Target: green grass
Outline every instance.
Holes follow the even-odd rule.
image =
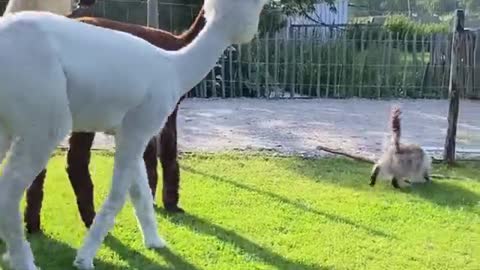
[[[373,189],[367,185],[371,166],[342,159],[309,160],[300,158],[286,158],[239,154],[192,154],[181,157],[182,175],[181,204],[189,214],[171,216],[164,213],[161,205],[157,209],[160,232],[170,247],[160,251],[145,250],[130,202],[120,213],[115,227],[102,246],[95,262],[98,269],[353,269],[478,269],[480,262],[480,163],[466,163],[452,170],[438,166],[434,172],[469,180],[437,180],[429,185],[418,185],[404,191],[394,190],[388,182],[379,182]],[[70,269],[77,249],[86,232],[77,212],[74,197],[65,172],[64,154],[50,159],[43,213],[44,235],[29,237],[39,266],[45,270]],[[96,187],[96,206],[100,206],[108,190],[113,160],[109,154],[95,153],[91,168]],[[6,248],[0,244],[0,252]]]

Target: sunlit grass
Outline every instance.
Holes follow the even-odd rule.
[[[437,166],[436,172],[467,180],[435,180],[431,185],[419,185],[404,191],[394,190],[388,182],[379,182],[373,189],[367,185],[371,166],[342,159],[307,160],[300,158],[285,158],[233,153],[235,154],[192,154],[183,156],[181,162],[181,203],[187,214],[170,216],[164,213],[159,199],[157,212],[160,234],[166,239],[169,248],[158,252],[145,249],[130,203],[122,210],[112,233],[101,248],[95,261],[96,269],[355,269],[477,269],[480,264],[480,163],[466,163],[452,170]],[[73,194],[65,172],[65,157],[61,154],[52,158],[49,164],[44,205],[42,216],[44,234],[30,237],[38,265],[43,269],[71,269],[76,249],[80,246],[86,231],[80,219]],[[95,181],[97,209],[108,192],[113,161],[109,154],[97,153],[92,157],[91,173]]]

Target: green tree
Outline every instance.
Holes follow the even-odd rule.
[[[334,10],[334,0],[271,0],[262,13],[260,29],[261,32],[268,31],[274,31],[284,25],[286,16],[291,15],[307,15],[308,12],[312,11],[315,3],[327,3],[331,5]],[[160,14],[160,28],[168,29],[176,31],[180,31],[188,27],[200,8],[204,0],[170,0],[172,1],[167,1],[173,5],[164,5],[160,4],[159,12]],[[313,22],[317,21],[313,18],[311,18]]]

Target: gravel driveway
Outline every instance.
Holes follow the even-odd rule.
[[[384,141],[389,132],[389,118],[390,106],[394,104],[400,105],[403,111],[402,124],[402,140],[420,144],[435,155],[440,154],[444,143],[447,123],[448,100],[402,100],[382,101],[359,99],[336,100],[326,99],[267,100],[263,99],[242,99],[188,99],[181,103],[178,120],[178,140],[180,151],[204,151],[211,152],[237,149],[272,150],[284,154],[300,154],[314,156],[325,154],[315,148],[320,145],[374,158],[380,153]],[[460,155],[480,156],[480,101],[461,101],[457,140],[457,149]],[[113,149],[113,137],[98,133],[93,146],[98,149]]]

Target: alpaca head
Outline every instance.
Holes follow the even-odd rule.
[[[207,21],[221,20],[224,28],[223,30],[227,33],[230,40],[233,44],[247,43],[252,40],[258,30],[260,13],[265,5],[269,0],[205,0],[204,7],[205,13],[205,17]]]

